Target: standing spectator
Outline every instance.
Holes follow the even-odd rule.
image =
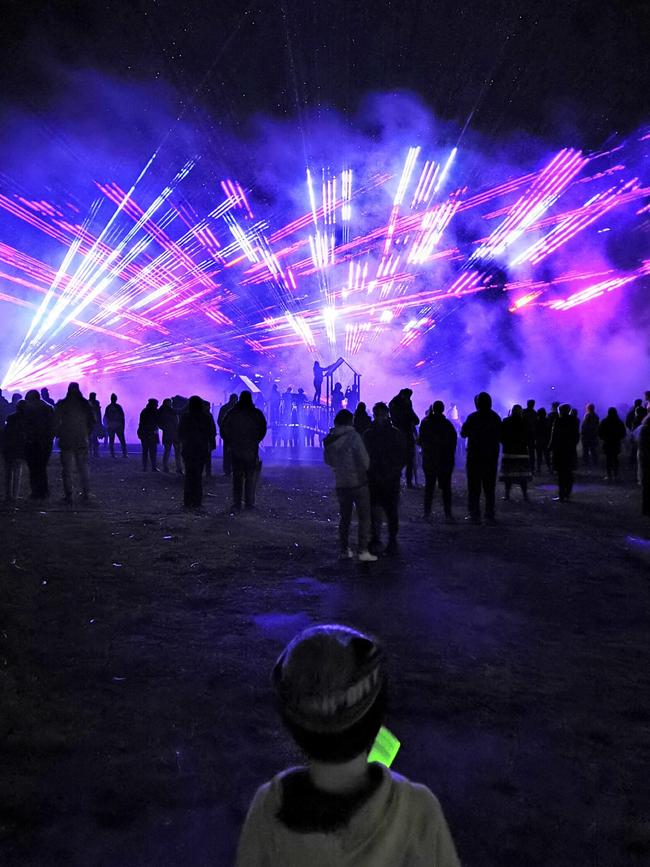
[[[488,393],[482,392],[475,397],[476,410],[467,417],[461,429],[461,436],[467,439],[467,458],[466,462],[469,518],[474,523],[480,523],[481,519],[480,504],[481,490],[485,499],[485,515],[488,522],[495,523],[495,496],[498,464],[501,438],[501,420],[498,414],[492,410],[492,398]]]
[[[7,417],[15,412],[16,412],[18,404],[22,399],[22,394],[16,391],[12,396],[11,401],[7,409]]]
[[[223,445],[223,475],[230,476],[232,472],[232,462],[230,449],[224,434],[224,421],[229,412],[237,405],[237,395],[233,393],[229,396],[229,400],[221,406],[218,413],[217,422]],[[280,399],[278,393],[277,404],[278,411]],[[275,383],[273,388],[277,391],[277,387]],[[274,405],[272,396],[271,407]]]
[[[558,476],[559,502],[569,502],[572,494],[574,471],[577,459],[577,447],[580,437],[579,423],[577,417],[570,415],[570,404],[563,404],[559,407],[558,416],[553,425],[550,441],[550,448],[553,460],[553,467]]]
[[[162,461],[164,472],[169,472],[169,463],[172,447],[174,450],[174,455],[176,474],[183,474],[183,468],[181,458],[181,446],[179,438],[179,416],[173,407],[171,398],[165,398],[161,406],[158,411],[158,425],[162,433],[163,455]]]
[[[82,500],[87,503],[90,499],[89,488],[88,451],[89,437],[95,421],[95,415],[88,401],[82,396],[78,383],[72,381],[68,387],[66,397],[56,403],[54,414],[54,429],[59,441],[62,469],[62,477],[65,501],[70,504],[73,502],[72,467],[74,463],[82,488]]]
[[[517,404],[512,407],[511,415],[503,419],[501,426],[501,441],[503,449],[501,464],[501,479],[504,483],[505,489],[504,500],[509,501],[513,483],[521,487],[524,501],[528,501],[528,483],[532,477],[528,450],[529,442],[529,425],[524,417],[522,407]]]
[[[3,453],[5,476],[5,500],[8,504],[13,503],[18,499],[22,470],[22,464],[24,457],[24,416],[25,402],[21,400],[17,404],[15,410],[8,417],[4,428],[3,447]]]
[[[243,496],[246,509],[253,509],[255,505],[256,488],[262,465],[259,456],[259,446],[266,434],[267,424],[263,413],[253,405],[251,391],[243,390],[236,405],[227,415],[223,422],[223,437],[230,445],[232,457],[233,491],[233,500],[232,511],[241,511]]]
[[[367,473],[369,465],[369,457],[362,439],[354,429],[352,413],[347,410],[340,410],[334,418],[334,426],[324,440],[324,460],[334,470],[336,490],[340,512],[339,531],[340,559],[351,559],[354,555],[348,544],[350,526],[353,508],[356,507],[358,523],[358,559],[362,562],[374,562],[378,558],[368,550],[371,520],[370,513],[370,502]]]
[[[438,800],[426,786],[414,783],[376,762],[367,761],[385,714],[387,688],[384,655],[376,639],[349,627],[331,624],[312,627],[295,636],[275,663],[271,681],[282,722],[307,758],[307,766],[287,769],[259,788],[248,811],[238,846],[236,867],[376,867],[460,867],[454,844]]]
[[[114,446],[116,435],[121,446],[123,458],[127,458],[127,450],[125,436],[125,417],[123,409],[117,401],[117,395],[113,392],[110,397],[110,402],[106,407],[103,421],[108,437],[110,453],[113,458],[116,458]]]
[[[621,449],[621,444],[626,436],[626,430],[625,425],[618,415],[617,411],[614,407],[610,407],[606,417],[600,424],[598,431],[598,435],[603,442],[603,450],[606,460],[607,481],[611,483],[618,480],[619,463],[619,456]]]
[[[177,430],[177,442],[180,446],[185,467],[184,498],[184,507],[191,509],[201,508],[202,503],[202,477],[213,433],[209,418],[205,411],[203,399],[195,395],[189,398],[187,410],[181,417]],[[178,453],[175,445],[175,456],[178,460]]]
[[[54,412],[51,406],[41,399],[38,391],[34,389],[27,392],[23,414],[24,446],[24,455],[29,471],[31,494],[31,499],[42,500],[49,497],[49,489],[47,467],[52,451],[52,446],[54,430]]]
[[[626,428],[630,431],[634,430],[636,426],[635,422],[637,416],[637,412],[639,408],[643,408],[643,400],[639,398],[635,399],[633,405],[629,411],[626,416],[625,421]]]
[[[367,411],[366,405],[364,402],[360,402],[355,409],[353,417],[353,425],[358,434],[363,437],[364,434],[372,424],[372,420]]]
[[[47,387],[42,387],[40,394],[42,401],[48,404],[54,409],[55,403],[49,394],[49,391]]]
[[[536,454],[536,468],[537,474],[541,474],[542,462],[544,461],[547,471],[551,472],[551,462],[549,445],[551,433],[546,408],[542,407],[538,409],[536,416],[535,444]]]
[[[9,407],[10,405],[6,398],[3,395],[2,389],[0,389],[0,429],[5,422],[9,414]]]
[[[598,436],[600,420],[595,411],[595,406],[592,402],[586,405],[586,411],[582,421],[580,430],[582,449],[583,463],[587,467],[593,466],[598,467]]]
[[[424,504],[424,519],[430,518],[436,483],[441,491],[446,522],[453,523],[451,481],[455,463],[455,456],[458,438],[456,429],[451,421],[444,416],[445,405],[439,399],[431,406],[431,412],[427,414],[420,425],[419,434],[419,442],[422,453],[422,462],[425,479]]]
[[[211,437],[208,446],[208,450],[206,456],[205,471],[206,477],[211,478],[212,476],[212,454],[216,449],[217,427],[213,416],[210,402],[204,399],[204,410],[208,420],[209,428],[211,432]]]
[[[269,416],[272,438],[272,445],[275,449],[279,437],[278,437],[280,421],[280,408],[281,396],[278,389],[277,383],[273,383],[269,399]],[[219,426],[222,424],[219,420]]]
[[[559,416],[559,408],[560,404],[559,401],[553,401],[551,405],[551,409],[548,416],[549,444],[551,437],[553,428]],[[551,469],[554,473],[556,469],[553,464],[553,455],[552,450],[549,449],[551,457]]]
[[[142,465],[143,471],[147,470],[149,464],[152,472],[158,472],[157,465],[157,446],[159,442],[158,427],[158,400],[154,398],[150,398],[140,415],[137,435],[141,442],[142,448]]]
[[[392,422],[404,435],[407,447],[406,480],[407,488],[413,488],[413,477],[415,469],[415,443],[417,436],[417,426],[419,422],[419,418],[414,411],[411,398],[413,393],[411,389],[405,387],[388,403]]]
[[[642,489],[642,514],[650,518],[650,415],[646,415],[642,423],[638,429],[638,469],[639,479]]]
[[[536,429],[537,413],[535,409],[535,399],[529,399],[525,408],[522,413],[527,429],[527,448],[529,459],[530,472],[534,475],[536,468]]]
[[[101,406],[94,391],[89,394],[88,402],[93,412],[94,422],[89,438],[89,444],[90,452],[93,457],[99,457],[99,439],[104,439],[105,435],[102,423],[102,417]]]
[[[385,550],[386,554],[397,553],[397,537],[399,529],[399,505],[401,473],[406,463],[407,454],[404,436],[391,422],[388,408],[385,403],[381,402],[374,405],[373,410],[374,421],[363,435],[363,442],[369,457],[368,479],[370,499],[372,532],[369,548],[373,553],[379,553],[381,546],[382,512],[386,515],[388,531],[388,542]]]
[[[344,397],[344,395],[341,382],[337,382],[334,386],[333,390],[331,394],[331,407],[332,411],[336,414],[341,410]]]

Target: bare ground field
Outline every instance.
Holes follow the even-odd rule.
[[[610,487],[595,477],[579,477],[573,504],[559,505],[550,476],[533,486],[531,503],[500,503],[497,527],[464,524],[463,473],[456,473],[457,525],[443,525],[439,509],[429,524],[421,520],[421,491],[403,492],[400,555],[365,566],[337,561],[336,504],[328,469],[318,466],[265,467],[256,512],[229,517],[229,484],[220,476],[209,482],[204,515],[182,513],[182,480],[174,475],[142,473],[137,456],[114,462],[103,456],[93,467],[94,502],[86,508],[62,505],[57,455],[52,460],[53,498],[44,508],[22,500],[16,509],[0,511],[0,864],[49,866],[231,865],[241,822],[256,787],[283,767],[300,760],[272,709],[268,670],[284,644],[298,629],[315,622],[339,620],[378,634],[387,647],[392,691],[387,724],[403,742],[394,769],[428,785],[440,797],[464,864],[501,867],[642,865],[650,862],[650,524],[640,517],[640,492],[629,479]]]

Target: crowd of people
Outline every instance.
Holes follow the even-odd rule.
[[[451,482],[461,440],[465,442],[468,520],[494,522],[497,479],[504,483],[504,500],[510,499],[514,487],[519,487],[526,502],[530,479],[544,471],[557,474],[559,502],[570,502],[579,448],[585,469],[599,469],[602,451],[607,482],[617,482],[623,443],[628,442],[628,456],[642,490],[642,513],[650,516],[650,391],[636,400],[622,419],[612,406],[601,420],[592,402],[587,405],[582,420],[571,405],[554,402],[548,412],[529,399],[525,407],[516,403],[503,420],[493,409],[491,396],[484,391],[475,397],[475,410],[461,422],[456,413],[448,419],[442,400],[432,403],[421,422],[412,404],[412,389],[404,388],[387,403],[375,403],[370,416],[364,403],[355,398],[344,408],[333,409],[333,425],[322,439],[324,459],[333,469],[340,510],[339,538],[341,558],[354,556],[348,544],[352,514],[356,508],[358,523],[358,559],[372,563],[380,553],[397,551],[400,495],[402,476],[408,489],[416,486],[418,464],[424,473],[423,516],[430,518],[436,488],[440,489],[445,520],[454,523]],[[223,471],[233,482],[232,512],[254,508],[261,467],[260,448],[267,434],[267,419],[247,389],[231,396],[220,408],[215,422],[210,403],[199,396],[149,399],[140,413],[137,430],[143,471],[159,472],[158,451],[162,439],[162,472],[170,472],[172,458],[176,473],[184,475],[184,506],[193,509],[202,505],[202,478],[211,474],[218,436],[223,443]],[[125,412],[114,392],[103,412],[95,391],[85,399],[77,383],[72,382],[64,398],[55,403],[46,388],[13,395],[10,402],[0,393],[0,451],[4,460],[6,501],[17,499],[23,462],[28,467],[31,499],[42,500],[49,496],[48,465],[55,439],[58,443],[65,502],[74,502],[73,472],[83,501],[90,499],[89,458],[99,456],[99,439],[106,440],[111,458],[117,460],[116,439],[123,459],[128,457],[125,430]],[[278,414],[290,405],[292,414],[328,409],[308,402],[303,389],[281,393],[274,384],[268,400],[272,447]],[[389,535],[384,548],[381,540],[384,517]]]

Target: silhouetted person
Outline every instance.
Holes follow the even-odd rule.
[[[331,396],[331,408],[334,413],[337,413],[341,410],[344,397],[344,395],[341,382],[337,382],[334,386]]]
[[[353,553],[349,546],[349,533],[353,508],[356,507],[358,524],[358,559],[362,562],[374,562],[378,558],[368,550],[371,523],[369,490],[367,473],[369,465],[369,457],[362,439],[354,429],[352,413],[347,410],[340,410],[334,418],[334,426],[324,439],[324,460],[334,470],[336,491],[340,512],[339,529],[340,559],[352,559]]]
[[[240,394],[237,404],[226,416],[223,422],[224,437],[231,446],[233,482],[233,511],[240,511],[242,507],[242,496],[247,509],[254,508],[257,483],[261,469],[261,462],[259,456],[259,446],[266,434],[267,424],[263,413],[254,407],[250,391],[244,390]]]
[[[638,461],[639,479],[642,489],[642,514],[650,518],[650,415],[646,415],[638,430]]]
[[[110,397],[110,401],[105,410],[103,422],[108,436],[110,454],[114,458],[116,457],[114,447],[116,436],[121,446],[123,459],[127,457],[127,449],[125,437],[125,415],[122,407],[117,401],[117,395],[113,392]]]
[[[353,417],[353,425],[358,434],[363,437],[364,433],[372,425],[372,420],[367,411],[366,405],[364,402],[360,402],[355,409]]]
[[[607,480],[611,482],[618,480],[619,462],[619,457],[621,449],[621,444],[626,436],[626,430],[625,425],[618,415],[617,411],[613,406],[608,409],[607,415],[600,424],[598,430],[598,434],[603,443],[603,450],[606,461]]]
[[[229,397],[228,401],[220,407],[218,414],[217,421],[218,426],[223,445],[223,474],[227,476],[231,476],[232,469],[231,451],[224,435],[224,430],[223,423],[227,415],[237,404],[237,395],[233,393]],[[277,406],[279,410],[280,399],[278,394]],[[274,389],[278,390],[275,384]]]
[[[308,413],[306,421],[305,434],[305,446],[313,448],[315,445],[315,437],[317,421],[316,415],[314,410],[312,407]]]
[[[12,394],[11,401],[7,409],[7,417],[15,412],[17,408],[19,402],[23,399],[21,393],[16,392]]]
[[[559,408],[557,418],[553,424],[550,441],[550,448],[553,459],[553,467],[558,476],[559,502],[569,502],[572,493],[574,472],[577,459],[577,445],[580,438],[579,423],[578,419],[570,414],[570,404],[562,404]]]
[[[82,498],[86,503],[89,499],[89,483],[88,452],[89,436],[95,422],[95,415],[88,401],[82,396],[78,383],[72,381],[68,387],[66,397],[56,403],[54,414],[54,430],[59,442],[62,470],[62,477],[65,502],[73,503],[72,468],[74,464],[82,489]]]
[[[325,370],[323,369],[318,361],[314,361],[313,368],[313,376],[314,394],[313,403],[318,406],[321,402],[322,387]]]
[[[48,404],[54,409],[55,402],[49,394],[49,391],[47,387],[42,387],[40,393],[41,400]]]
[[[48,462],[52,452],[54,429],[54,412],[51,405],[42,400],[37,389],[27,391],[23,415],[24,455],[29,471],[31,494],[31,499],[42,500],[49,497],[49,488],[47,470]]]
[[[9,409],[10,405],[9,402],[3,395],[2,389],[0,389],[0,427],[4,424],[9,414]]]
[[[529,463],[531,474],[534,474],[536,470],[536,431],[537,413],[535,409],[535,399],[529,399],[526,406],[522,414],[527,426],[527,449],[529,457]]]
[[[278,389],[277,383],[274,383],[271,390],[269,398],[269,420],[272,436],[272,446],[275,448],[278,438],[280,422],[280,410],[281,396]]]
[[[413,488],[413,482],[415,459],[415,443],[417,435],[417,426],[419,422],[419,418],[414,411],[411,398],[413,393],[411,389],[405,387],[389,402],[389,409],[392,422],[404,435],[407,449],[406,476],[407,488]]]
[[[600,421],[598,416],[595,411],[595,406],[592,402],[586,405],[586,411],[581,424],[580,430],[582,449],[583,462],[586,467],[598,467],[598,452],[599,438],[598,434]]]
[[[521,487],[524,501],[528,501],[528,483],[532,476],[528,449],[529,443],[529,425],[523,414],[522,407],[517,404],[512,407],[511,415],[502,420],[501,429],[501,441],[503,450],[501,461],[501,479],[504,483],[505,489],[504,499],[509,500],[513,483]]]
[[[210,401],[204,400],[204,410],[206,414],[211,433],[211,437],[208,446],[208,451],[206,456],[205,473],[208,478],[212,477],[212,454],[216,449],[217,427],[212,413]]]
[[[535,446],[536,454],[536,473],[541,473],[542,463],[544,462],[548,471],[551,472],[551,461],[549,445],[551,432],[548,415],[546,409],[542,407],[538,409],[536,416]]]
[[[385,514],[388,528],[388,542],[385,550],[388,555],[397,552],[397,537],[399,529],[399,503],[401,474],[407,460],[407,450],[404,435],[392,424],[388,407],[385,403],[379,402],[373,406],[373,422],[363,435],[363,442],[369,457],[368,478],[371,512],[371,537],[369,548],[373,553],[378,553],[381,547],[382,514]]]
[[[89,447],[91,455],[94,457],[99,457],[99,438],[103,438],[104,434],[102,423],[102,417],[101,406],[94,391],[89,394],[88,402],[93,412],[94,422],[89,438]]]
[[[175,469],[178,474],[182,474],[183,468],[181,457],[181,447],[179,437],[179,415],[173,408],[171,398],[165,398],[158,410],[158,425],[162,434],[163,453],[162,462],[164,472],[169,472],[169,463],[172,447],[174,450]]]
[[[5,476],[5,502],[12,503],[18,499],[22,470],[22,463],[24,459],[24,447],[25,443],[24,430],[24,415],[25,403],[22,399],[16,405],[13,412],[7,418],[3,433],[3,453]]]
[[[633,405],[626,415],[625,422],[626,428],[630,431],[634,430],[636,426],[635,422],[637,415],[637,411],[639,408],[643,408],[643,400],[640,398],[635,399]]]
[[[189,400],[187,410],[180,418],[177,433],[185,465],[184,504],[185,508],[199,508],[202,504],[202,477],[213,433],[210,418],[205,411],[204,402],[199,396],[193,395]]]
[[[438,400],[432,406],[431,410],[421,422],[419,430],[419,442],[422,453],[422,462],[425,479],[424,502],[423,514],[426,519],[430,517],[436,483],[442,494],[444,514],[447,522],[453,522],[451,481],[454,468],[457,443],[457,432],[451,421],[444,416],[444,402]]]
[[[146,471],[149,465],[152,472],[158,472],[157,465],[157,447],[159,442],[158,427],[158,400],[154,398],[150,398],[140,415],[137,435],[141,442],[142,450],[142,465],[143,471]]]
[[[354,413],[356,409],[359,402],[358,398],[359,394],[355,386],[348,386],[345,392],[346,408],[350,411]]]
[[[485,498],[485,516],[489,522],[495,522],[495,494],[501,435],[501,420],[497,413],[492,410],[492,398],[488,393],[482,392],[475,397],[476,410],[467,417],[461,429],[461,436],[467,439],[467,454],[466,463],[468,494],[468,509],[470,518],[475,524],[481,521],[480,501],[482,490]]]
[[[551,437],[553,428],[559,416],[559,411],[560,401],[553,401],[551,405],[551,409],[547,416],[548,421],[549,439],[549,444]],[[551,450],[551,467],[554,472],[555,468],[553,465],[553,455]]]

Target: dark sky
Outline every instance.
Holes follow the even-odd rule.
[[[418,93],[439,116],[463,122],[475,107],[472,126],[495,136],[519,129],[549,137],[568,130],[578,132],[584,144],[597,145],[612,132],[627,132],[647,118],[650,87],[650,2],[646,0],[565,0],[474,0],[465,3],[448,0],[291,0],[255,2],[249,5],[219,0],[119,0],[108,2],[3,0],[0,33],[3,100],[41,111],[47,107],[71,69],[90,68],[131,80],[164,79],[186,97],[206,106],[213,114],[237,123],[260,109],[274,114],[294,114],[305,107],[332,106],[351,112],[368,91],[406,88]]]

